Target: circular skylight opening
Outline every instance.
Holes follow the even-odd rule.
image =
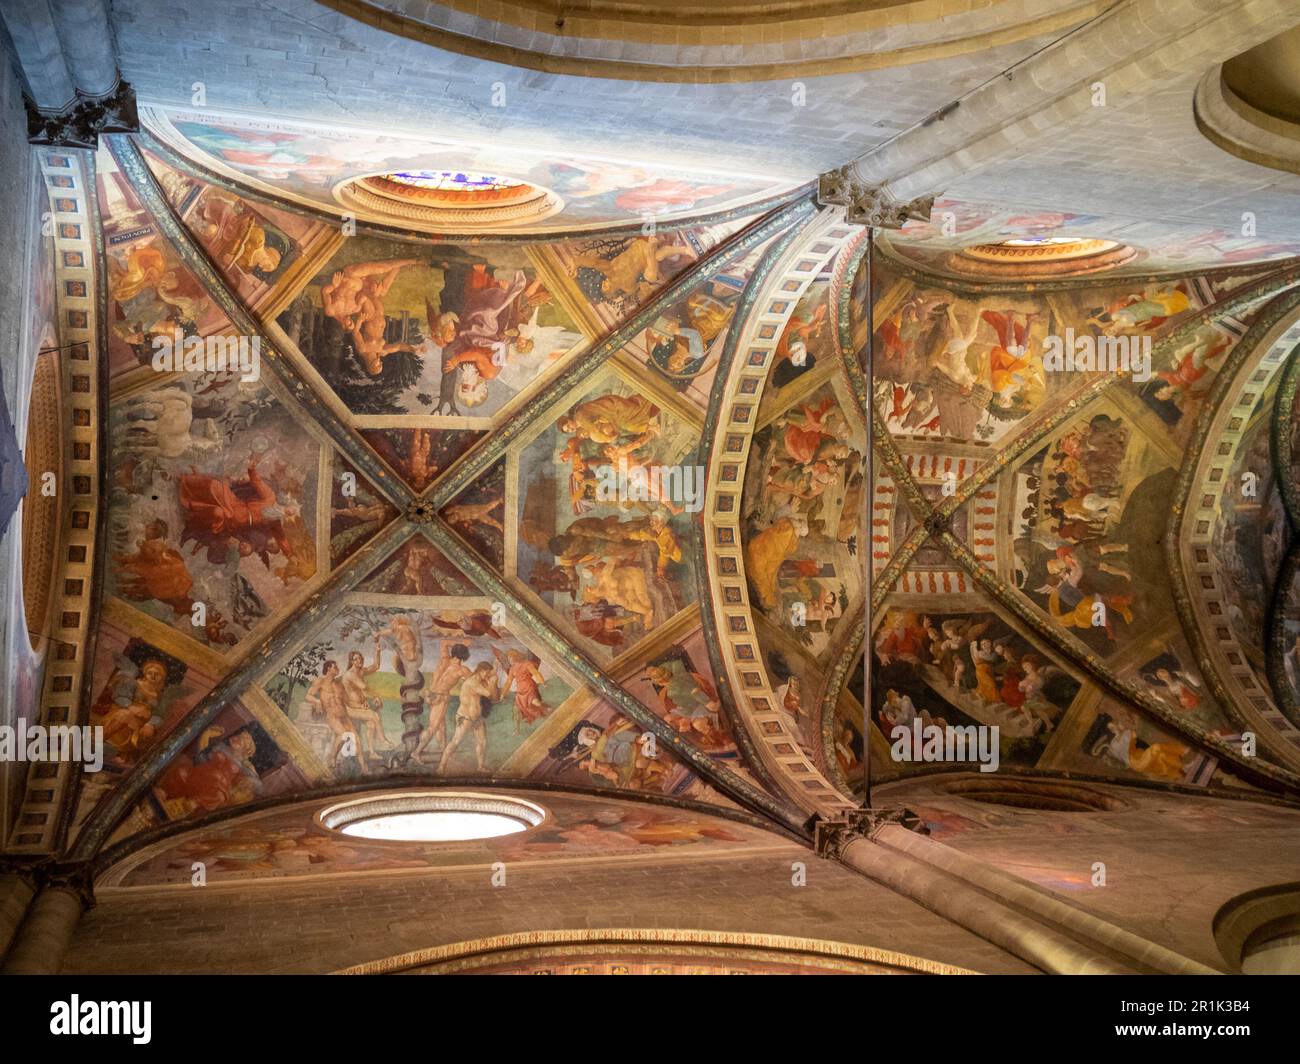
[[[533,803],[507,796],[438,792],[407,792],[370,796],[341,803],[324,809],[319,818],[323,826],[353,837],[396,842],[455,842],[494,838],[525,831],[545,820],[545,810]]]

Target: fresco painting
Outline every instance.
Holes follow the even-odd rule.
[[[570,279],[602,325],[608,329],[620,324],[703,256],[739,229],[740,224],[721,224],[632,237],[594,237],[557,243],[553,249],[564,275]],[[734,282],[721,281],[716,291],[698,294],[695,307],[685,306],[650,327],[661,335],[656,342],[666,344],[668,334],[677,335],[683,327],[710,330],[721,312],[710,300],[721,297],[724,303]],[[689,334],[684,352],[676,342],[660,356],[661,369],[671,366],[683,369],[698,363],[702,370],[706,364],[691,354]]]
[[[108,424],[114,462],[110,471],[108,530],[110,548],[107,581],[111,594],[217,650],[235,646],[292,600],[319,570],[315,525],[322,447],[265,384],[246,384],[227,375],[185,375],[115,403]]]
[[[599,701],[586,710],[547,751],[546,755],[532,771],[529,777],[588,787],[611,788],[681,796],[688,796],[699,781],[685,765],[656,742],[652,744],[643,725],[625,716],[607,702]]]
[[[625,689],[669,724],[688,742],[714,757],[732,759],[737,757],[736,744],[710,668],[705,637],[701,630],[661,651],[649,655],[644,665],[624,683]]]
[[[358,590],[383,594],[422,597],[438,597],[474,595],[477,588],[438,549],[421,535],[413,535],[358,584]]]
[[[861,513],[864,505],[864,433],[846,411],[846,403],[833,385],[827,384],[793,405],[753,436],[754,454],[747,469],[743,502],[744,522],[742,533],[751,600],[767,619],[819,656],[830,647],[835,627],[861,595],[863,578]]]
[[[106,148],[96,154],[96,187],[103,224],[106,266],[109,374],[113,377],[151,363],[159,337],[174,343],[190,335],[210,336],[230,329],[230,324],[196,276],[183,262]]]
[[[701,408],[706,408],[732,321],[749,277],[766,249],[765,245],[742,254],[724,264],[717,273],[665,308],[643,334],[640,345],[645,350],[639,357],[668,382],[673,389],[685,395]]]
[[[343,836],[322,827],[313,819],[318,805],[299,805],[252,814],[238,823],[211,825],[190,837],[147,850],[114,870],[113,885],[128,887],[191,882],[193,861],[205,861],[210,882],[345,875],[354,873],[489,864],[495,861],[527,862],[579,857],[636,857],[669,849],[730,851],[770,847],[779,840],[760,828],[698,812],[606,798],[599,801],[574,795],[522,792],[522,796],[546,805],[548,820],[523,834],[469,842],[417,843],[396,849],[386,842]]]
[[[505,527],[502,522],[505,513],[507,470],[503,460],[497,463],[440,512],[442,519],[476,551],[496,569],[503,572],[505,567]]]
[[[1002,762],[1028,767],[1036,765],[1054,731],[1079,690],[1079,682],[998,615],[988,612],[924,613],[893,608],[886,613],[873,637],[874,662],[872,719],[886,738],[896,726],[911,728],[918,718],[924,726],[998,726]]]
[[[674,499],[668,491],[642,499],[632,492],[604,491],[602,472],[620,468],[677,469],[702,491],[694,461],[696,430],[617,377],[609,375],[565,401],[559,414],[519,455],[517,511],[506,524],[517,528],[516,576],[561,619],[562,626],[598,657],[608,658],[628,648],[693,601],[696,593],[691,545],[693,526],[688,501]]]
[[[382,495],[346,460],[336,456],[331,481],[330,514],[330,568],[337,567],[391,522],[397,515],[397,509]]]
[[[324,772],[339,780],[381,775],[394,769],[437,776],[481,776],[496,769],[577,687],[564,671],[532,650],[517,634],[495,625],[489,606],[450,605],[418,609],[352,603],[338,612],[324,629],[263,683],[267,696],[287,718]]]
[[[1272,462],[1269,419],[1261,416],[1248,428],[1238,447],[1235,460],[1224,481],[1231,485],[1242,485],[1246,474],[1254,477],[1251,495],[1238,490],[1224,491],[1220,500],[1220,512],[1214,528],[1213,553],[1225,578],[1221,585],[1227,601],[1224,617],[1259,676],[1263,677],[1268,613],[1274,587],[1293,538]],[[1266,411],[1273,405],[1267,400],[1261,404]]]
[[[460,457],[471,449],[484,435],[481,431],[461,429],[413,428],[375,428],[361,430],[361,435],[374,450],[401,478],[413,491],[422,492]]]
[[[513,245],[413,245],[374,237],[356,236],[345,240],[278,319],[281,328],[314,370],[352,413],[360,415],[423,415],[486,427],[508,402],[587,340],[550,290],[527,249]]]
[[[353,178],[378,173],[431,169],[500,174],[550,190],[564,201],[561,212],[545,220],[544,228],[559,230],[613,225],[725,209],[787,191],[792,183],[756,175],[716,174],[650,163],[632,163],[522,152],[431,137],[418,139],[367,130],[315,126],[199,111],[145,107],[142,114],[151,131],[184,155],[255,186],[307,203],[337,209],[332,189]]]
[[[773,410],[779,410],[790,401],[786,389],[821,365],[825,366],[836,357],[834,333],[834,315],[829,304],[829,281],[820,277],[807,288],[783,328],[763,391],[758,420],[763,422]]]
[[[1013,539],[1015,585],[1057,623],[1097,651],[1112,654],[1130,633],[1148,630],[1153,621],[1171,610],[1171,594],[1160,541],[1143,531],[1163,526],[1177,472],[1130,419],[1114,411],[1099,410],[1062,431],[1018,469],[1014,479],[1014,500],[1008,512],[1008,531]]]
[[[999,243],[1008,239],[1079,238],[1094,239],[1109,238],[1130,243],[1142,253],[1116,271],[1124,273],[1172,272],[1209,264],[1227,266],[1300,255],[1300,244],[1271,240],[1265,235],[1190,223],[1170,225],[1167,218],[1158,223],[1143,217],[1103,216],[1062,211],[1026,211],[989,204],[941,197],[936,201],[929,222],[908,222],[904,240],[885,239],[888,250],[913,264],[942,272],[950,272],[949,257],[955,250],[984,243]]]
[[[1093,774],[1131,776],[1157,781],[1203,786],[1213,778],[1218,764],[1217,760],[1154,724],[1144,715],[1125,705],[1105,698],[1099,707],[1091,711],[1087,724],[1076,744],[1063,753],[1060,767]]]
[[[305,246],[327,231],[324,223],[245,198],[177,170],[150,152],[144,157],[173,209],[232,289],[254,308],[302,256]]]

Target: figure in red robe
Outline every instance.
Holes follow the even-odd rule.
[[[270,568],[272,554],[279,553],[289,559],[294,555],[281,521],[285,515],[279,504],[274,488],[263,479],[257,469],[257,456],[250,455],[246,478],[238,479],[200,474],[195,470],[178,478],[179,502],[186,518],[180,540],[182,548],[192,540],[196,543],[191,553],[196,555],[201,547],[206,547],[208,560],[214,564],[223,564],[229,556],[229,548],[234,545],[242,558],[255,554]]]

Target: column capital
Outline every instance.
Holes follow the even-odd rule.
[[[0,875],[15,876],[22,879],[34,890],[38,890],[44,885],[49,869],[53,862],[49,855],[0,854]]]
[[[93,884],[94,872],[90,862],[77,862],[75,863],[55,863],[50,866],[45,879],[46,890],[59,889],[67,891],[77,896],[81,902],[84,911],[95,907],[95,898]]]
[[[52,114],[40,111],[31,100],[27,100],[29,144],[61,147],[96,149],[101,133],[135,132],[139,130],[135,92],[127,81],[119,81],[117,87],[110,95],[100,98],[85,97],[78,91],[76,101],[60,112]]]
[[[899,201],[885,184],[870,184],[859,177],[854,164],[850,164],[824,173],[819,177],[817,199],[822,206],[833,205],[846,207],[846,221],[875,228],[900,229],[908,220],[929,221],[935,197],[932,193],[909,201]]]
[[[63,889],[77,895],[85,909],[92,908],[95,902],[93,886],[94,872],[89,862],[61,862],[49,855],[0,854],[0,875],[13,875],[22,879],[36,891],[44,889]]]
[[[928,834],[928,828],[917,814],[905,808],[886,809],[875,808],[850,810],[832,819],[818,818],[814,826],[814,845],[818,855],[828,859],[839,860],[850,842],[860,839],[871,839],[883,828],[890,825],[897,825],[922,834]]]

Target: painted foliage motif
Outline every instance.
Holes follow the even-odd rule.
[[[392,769],[461,776],[492,773],[576,688],[561,670],[539,656],[516,635],[496,625],[487,607],[452,606],[420,609],[354,604],[343,607],[320,635],[283,665],[264,685],[265,692],[292,723],[313,758],[331,777],[343,779],[382,774]]]
[[[742,535],[751,599],[769,620],[818,656],[829,647],[836,624],[862,592],[861,519],[864,503],[864,432],[846,414],[835,386],[828,383],[796,403],[754,435],[754,451],[746,473]]]
[[[371,415],[416,414],[485,422],[555,362],[585,342],[577,326],[552,296],[528,252],[512,245],[483,246],[417,245],[359,236],[346,240],[279,319],[279,324],[317,372],[353,413]]]
[[[627,648],[696,598],[690,543],[692,506],[703,496],[702,472],[692,464],[697,437],[693,429],[611,374],[573,398],[558,418],[527,445],[518,459],[517,576],[561,617],[565,626],[590,649],[607,658]],[[635,491],[636,472],[672,471],[682,489]],[[646,483],[663,487],[665,480],[652,478]],[[619,469],[628,471],[623,481],[615,482]]]
[[[264,385],[242,383],[225,375],[186,376],[118,402],[110,412],[109,591],[154,617],[218,649],[235,645],[290,600],[317,573],[316,510],[321,446]]]

